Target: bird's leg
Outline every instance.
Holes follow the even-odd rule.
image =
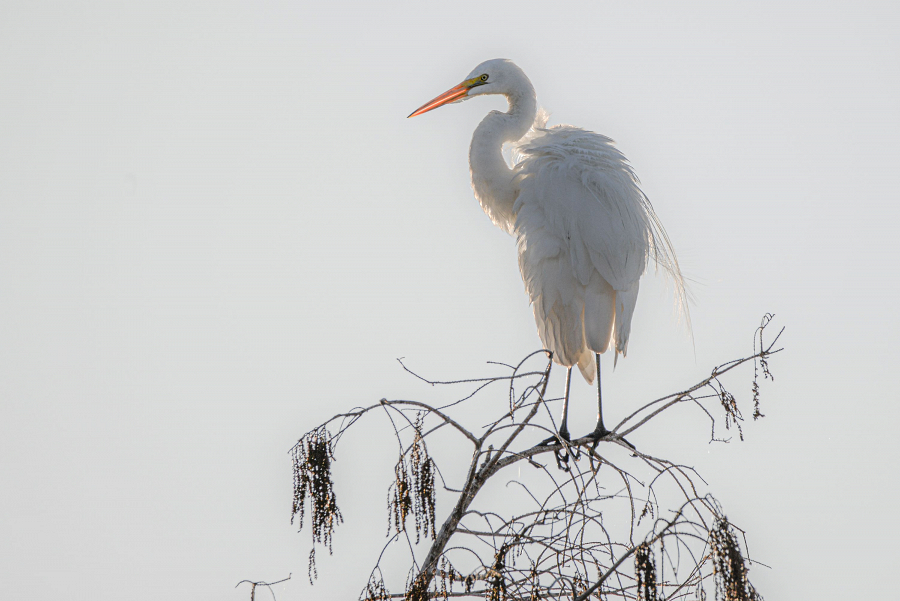
[[[571,439],[568,431],[567,422],[569,395],[571,380],[572,367],[568,367],[567,370],[565,390],[564,402],[561,420],[561,425],[558,431],[558,436],[554,435],[540,443],[539,446],[545,446],[554,444],[561,439],[568,441]]]
[[[554,455],[559,468],[567,472],[571,470],[568,464],[570,457],[578,460],[578,455],[573,455],[571,450],[567,444],[570,440],[567,424],[569,395],[570,390],[572,367],[568,367],[567,370],[565,392],[561,424],[557,434],[541,442],[538,446],[545,446],[559,444],[561,448],[554,450]]]
[[[587,436],[594,441],[593,447],[595,449],[600,440],[612,433],[604,426],[602,414],[602,398],[601,371],[600,354],[596,352],[595,356],[596,360],[598,405],[598,414],[597,423],[593,432]],[[633,445],[623,438],[619,437],[620,440],[633,449],[636,449]]]
[[[561,420],[561,425],[559,429],[559,435],[564,439],[568,441],[570,438],[567,425],[568,410],[570,387],[571,381],[572,367],[568,367],[567,371],[565,389],[565,393],[563,409]]]
[[[598,412],[596,427],[592,435],[596,438],[600,438],[608,434],[609,432],[604,425],[602,414],[602,396],[601,373],[600,353],[595,353],[597,377]]]

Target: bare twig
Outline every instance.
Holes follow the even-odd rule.
[[[291,579],[292,574],[289,574],[289,576],[280,580],[273,582],[242,580],[234,587],[236,588],[244,583],[249,583],[251,586],[251,595],[250,597],[251,601],[255,601],[255,592],[257,586],[264,586],[268,588],[274,600],[277,601],[274,592],[271,587],[273,585],[285,582]]]

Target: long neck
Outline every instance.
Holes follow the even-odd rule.
[[[535,93],[529,82],[526,87],[508,95],[509,111],[505,113],[494,110],[486,116],[475,130],[470,147],[469,159],[473,190],[483,209],[496,225],[508,232],[512,233],[514,216],[513,207],[518,192],[513,180],[513,173],[502,154],[502,147],[504,143],[516,141],[523,137],[534,123],[537,107]]]

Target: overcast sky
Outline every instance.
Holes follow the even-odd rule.
[[[734,521],[747,530],[753,556],[772,568],[754,567],[750,577],[767,599],[862,598],[893,595],[897,561],[898,345],[900,338],[897,222],[900,193],[900,9],[895,2],[372,2],[300,3],[149,3],[3,2],[0,6],[0,593],[8,599],[248,599],[238,580],[294,579],[276,590],[279,600],[357,598],[383,541],[392,448],[381,421],[339,450],[336,466],[346,522],[335,537],[335,557],[319,556],[319,580],[311,591],[305,579],[310,534],[289,525],[291,479],[288,450],[300,435],[338,411],[386,397],[431,400],[436,393],[403,373],[395,358],[434,379],[484,375],[487,360],[514,362],[540,346],[516,263],[514,240],[493,226],[472,197],[466,156],[472,129],[501,99],[479,98],[407,121],[406,115],[490,58],[511,58],[528,73],[553,123],[569,123],[610,135],[632,161],[691,281],[693,342],[676,320],[664,280],[650,273],[643,279],[627,358],[605,373],[607,421],[614,423],[642,402],[691,385],[718,363],[751,353],[751,335],[765,312],[774,312],[787,350],[771,362],[776,382],[763,386],[763,420],[744,424],[745,441],[710,445],[704,416],[689,412],[632,440],[648,452],[697,467]],[[592,389],[578,379],[573,388],[573,432],[591,428]],[[733,382],[749,416],[749,371]]]

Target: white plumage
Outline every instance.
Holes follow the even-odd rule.
[[[609,350],[625,356],[641,277],[651,259],[673,279],[678,303],[685,312],[683,279],[667,236],[629,163],[608,137],[565,124],[546,128],[546,115],[538,109],[534,90],[526,75],[511,61],[495,58],[476,67],[464,82],[415,111],[411,117],[448,103],[483,94],[502,94],[509,100],[509,112],[491,111],[475,130],[470,149],[470,165],[474,194],[495,225],[517,237],[520,271],[533,308],[540,338],[556,362],[568,367],[577,365],[588,383],[595,378],[595,357]],[[514,163],[510,166],[502,156],[502,146],[511,143]]]
[[[519,267],[534,309],[541,340],[563,366],[578,365],[586,380],[594,381],[594,353],[603,353],[610,349],[625,356],[640,280],[651,257],[673,275],[678,295],[683,295],[683,283],[669,241],[629,164],[608,137],[564,124],[546,130],[538,123],[534,135],[517,146],[514,183],[519,189],[513,211],[515,217],[513,229],[518,241]]]

